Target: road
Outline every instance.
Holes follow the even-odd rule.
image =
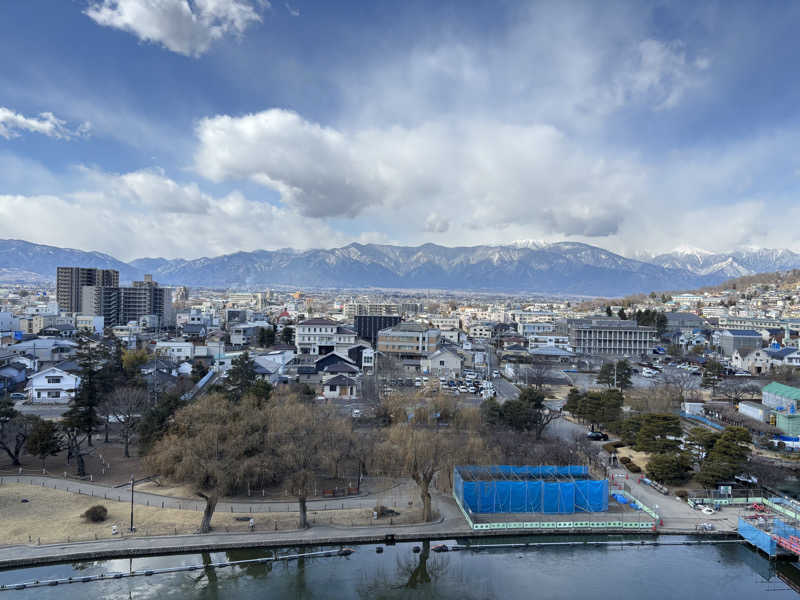
[[[15,405],[15,409],[21,413],[27,415],[34,415],[46,420],[59,420],[62,416],[69,408],[67,404],[57,405],[25,404],[20,402]]]
[[[497,397],[497,401],[502,405],[505,401],[516,399],[519,394],[519,389],[513,384],[507,380],[501,377],[492,380],[493,382]]]

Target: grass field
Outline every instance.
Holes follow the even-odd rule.
[[[9,545],[36,543],[42,544],[112,538],[112,525],[116,525],[125,536],[130,523],[130,504],[126,502],[109,501],[82,495],[24,484],[5,484],[0,487],[0,544]],[[167,509],[134,505],[134,522],[138,535],[164,535],[196,533],[203,511]],[[237,521],[235,517],[254,518],[256,531],[288,530],[297,528],[297,513],[239,514],[217,512],[211,521],[215,531],[243,532],[248,530],[248,521]],[[309,511],[309,519],[313,525],[330,524],[344,526],[372,525],[389,521],[384,518],[377,522],[372,519],[372,511],[368,509],[344,509],[346,510]],[[89,523],[81,516],[87,508],[100,503],[108,509],[108,519],[101,523]],[[421,522],[421,510],[415,506],[392,518],[395,524]]]

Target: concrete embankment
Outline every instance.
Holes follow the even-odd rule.
[[[410,526],[406,528],[369,528],[342,530],[328,527],[275,533],[217,534],[139,538],[131,537],[103,541],[41,546],[17,546],[0,548],[0,568],[18,568],[57,563],[122,558],[224,551],[236,549],[381,544],[429,540],[474,539],[520,536],[547,535],[593,537],[609,535],[624,535],[628,538],[652,539],[658,536],[691,536],[704,539],[732,539],[738,537],[734,532],[702,532],[673,530],[667,533],[656,534],[650,531],[579,529],[552,531],[519,530],[475,531],[442,523],[425,526]]]

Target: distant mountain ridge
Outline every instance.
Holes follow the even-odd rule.
[[[649,257],[638,255],[639,259],[657,265],[669,268],[685,270],[700,276],[720,276],[721,280],[766,272],[787,270],[800,268],[800,254],[784,249],[747,248],[725,253],[718,253],[692,248],[680,248],[671,252]]]
[[[278,285],[320,287],[444,289],[560,293],[584,295],[613,296],[664,290],[688,289],[720,283],[729,277],[758,271],[772,271],[800,267],[800,255],[784,250],[741,252],[728,255],[698,252],[669,253],[640,259],[627,258],[595,246],[570,242],[545,243],[527,240],[492,246],[447,247],[428,243],[416,247],[355,243],[339,248],[302,250],[288,249],[238,252],[221,256],[190,259],[141,258],[125,263],[107,254],[46,246],[18,240],[0,240],[0,281],[54,281],[57,266],[84,266],[119,269],[121,281],[132,281],[150,272],[161,284],[243,288],[263,288]]]

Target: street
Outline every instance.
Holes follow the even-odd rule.
[[[15,405],[15,409],[25,415],[37,416],[46,420],[59,420],[69,407],[67,404],[55,405],[29,404],[24,404],[20,402]]]

